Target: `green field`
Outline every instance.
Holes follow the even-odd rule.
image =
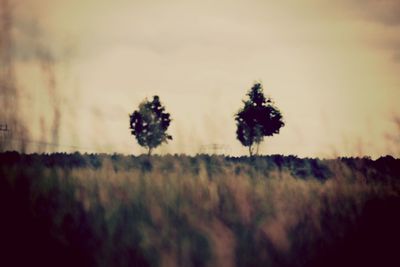
[[[389,156],[375,160],[364,158],[343,158],[330,160],[302,159],[292,156],[269,156],[250,159],[200,155],[195,157],[176,155],[146,157],[82,154],[21,155],[14,151],[0,154],[1,266],[239,266],[399,266],[400,210],[400,161]]]

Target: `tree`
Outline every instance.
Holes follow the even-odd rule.
[[[237,138],[243,145],[248,147],[250,156],[258,153],[259,145],[263,140],[265,136],[271,136],[279,133],[280,128],[284,126],[283,118],[278,108],[274,106],[274,104],[270,98],[266,98],[263,93],[262,83],[255,83],[246,95],[250,98],[247,100],[243,101],[244,105],[235,115],[235,117],[237,128],[236,135],[237,133]],[[254,151],[254,145],[256,145],[256,151]]]
[[[152,101],[149,101],[146,99],[140,103],[138,110],[129,115],[130,119],[130,124],[131,134],[135,136],[137,141],[139,145],[144,147],[148,149],[148,155],[150,156],[153,149],[163,143],[167,143],[168,140],[172,140],[172,136],[166,133],[171,121],[170,114],[165,111],[165,107],[162,105],[158,96],[154,96]]]

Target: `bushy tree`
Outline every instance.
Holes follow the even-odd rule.
[[[148,101],[147,99],[140,103],[138,110],[129,115],[130,119],[130,124],[131,134],[135,136],[137,141],[139,145],[144,147],[148,149],[148,155],[151,155],[152,150],[161,144],[168,141],[168,140],[172,140],[172,136],[166,133],[171,121],[170,114],[165,111],[165,107],[162,105],[158,96],[154,96],[152,101]]]
[[[251,156],[258,153],[259,144],[262,142],[265,136],[271,136],[279,133],[280,129],[284,124],[282,116],[278,108],[274,106],[274,104],[270,98],[266,98],[263,93],[262,83],[255,83],[247,94],[249,98],[243,102],[244,106],[235,114],[235,118],[237,126],[237,139],[245,146],[249,148],[250,157]],[[256,146],[256,151],[253,150]]]

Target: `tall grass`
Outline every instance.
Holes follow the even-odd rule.
[[[398,160],[386,159],[384,163],[365,159],[349,159],[314,162],[310,159],[291,164],[291,158],[260,158],[253,160],[202,156],[196,157],[176,156],[154,157],[150,162],[147,158],[99,155],[52,155],[48,156],[5,154],[0,159],[0,186],[1,228],[3,260],[17,266],[34,263],[43,266],[251,266],[312,266],[385,265],[397,259],[396,251],[399,234],[400,190]]]

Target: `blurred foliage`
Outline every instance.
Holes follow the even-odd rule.
[[[98,154],[73,154],[29,155],[7,152],[0,154],[0,206],[2,217],[0,221],[1,265],[8,266],[234,266],[389,266],[394,262],[398,265],[397,251],[400,234],[400,160],[388,156],[373,160],[366,158],[341,158],[333,160],[301,159],[294,156],[230,157],[200,155],[193,157],[178,155],[155,156],[151,157]]]

